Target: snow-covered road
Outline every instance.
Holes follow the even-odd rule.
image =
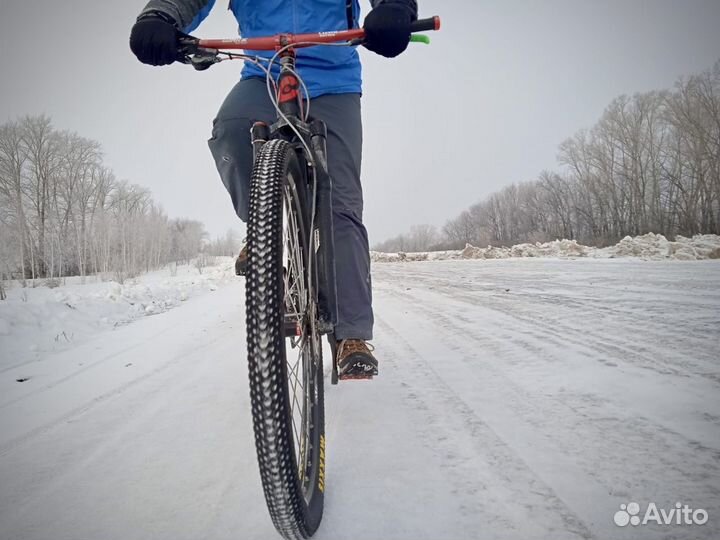
[[[326,385],[328,457],[326,509],[318,540],[429,539],[686,539],[720,538],[720,264],[715,261],[678,261],[513,259],[375,265],[376,349],[382,375],[371,383]],[[74,347],[0,372],[0,540],[277,539],[266,511],[255,462],[244,355],[243,281],[189,299],[177,308],[102,333]],[[708,512],[706,525],[614,525],[613,516],[628,502],[667,510],[679,502]]]

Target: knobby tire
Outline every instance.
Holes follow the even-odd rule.
[[[314,245],[308,210],[312,193],[295,150],[291,144],[282,140],[271,140],[262,147],[255,161],[252,178],[248,227],[248,261],[246,279],[246,315],[251,406],[260,476],[269,513],[278,532],[287,539],[308,538],[315,532],[322,518],[325,479],[324,474],[325,458],[323,376],[320,338],[314,325],[317,314],[317,276]],[[303,337],[291,336],[294,327]]]

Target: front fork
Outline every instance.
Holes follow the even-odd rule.
[[[324,334],[332,333],[337,322],[337,298],[332,197],[332,180],[328,172],[326,143],[327,135],[327,130],[323,121],[313,120],[310,125],[310,135],[311,149],[314,155],[314,167],[311,167],[311,174],[313,170],[317,184],[316,213],[315,221],[316,231],[315,248],[317,252],[319,287],[319,296],[318,303],[320,315],[320,331]]]
[[[328,172],[326,143],[327,139],[327,128],[323,121],[315,120],[310,123],[311,145],[314,154],[315,170],[317,181],[317,219],[320,238],[318,253],[318,270],[320,283],[319,292],[319,301],[321,332],[327,334],[331,348],[332,364],[331,384],[338,384],[338,377],[336,355],[336,342],[334,334],[334,329],[337,323],[337,296],[332,199],[332,180]]]

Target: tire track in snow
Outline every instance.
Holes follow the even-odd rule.
[[[539,293],[513,292],[511,296],[498,295],[497,291],[507,279],[505,275],[492,276],[498,281],[489,288],[478,291],[476,282],[469,282],[476,290],[461,289],[456,281],[438,278],[436,273],[414,271],[412,275],[413,282],[472,307],[483,306],[524,322],[531,335],[540,335],[535,328],[542,328],[543,341],[548,341],[548,335],[586,349],[593,354],[600,350],[609,355],[643,361],[642,366],[667,374],[679,373],[688,376],[700,376],[717,383],[720,379],[716,357],[711,352],[714,348],[712,331],[698,332],[690,325],[683,326],[681,333],[660,315],[648,315],[651,306],[630,304],[626,311],[616,298],[610,301],[584,297],[580,299],[567,296],[565,287],[583,290],[574,283],[563,284],[560,294],[551,295]],[[573,336],[578,329],[567,323],[568,319],[580,315],[594,320],[605,333],[594,332],[592,324],[586,324],[577,338]],[[676,351],[678,337],[689,343],[691,338],[698,352],[691,358],[683,358]],[[685,303],[679,313],[687,313],[688,306],[698,302],[712,306],[707,297],[710,286],[703,296],[685,294]],[[665,298],[674,291],[664,291],[659,314],[671,312],[673,305]],[[638,328],[642,322],[642,328],[638,340],[630,341],[624,338],[628,328]],[[527,288],[528,283],[518,279],[521,275],[512,275],[514,281],[519,281],[520,288]],[[392,282],[405,277],[389,272],[388,276]],[[653,346],[647,352],[638,342]],[[720,308],[713,323],[720,322]],[[547,285],[557,289],[558,282]],[[556,313],[558,307],[562,309],[563,316]],[[643,320],[638,321],[638,312],[642,313]],[[605,314],[601,317],[594,315],[599,311]],[[589,285],[587,290],[594,290],[595,285]],[[700,356],[706,357],[707,361],[700,360]]]
[[[420,412],[418,423],[424,440],[443,455],[444,466],[452,477],[453,493],[459,500],[472,501],[463,503],[466,512],[488,527],[478,532],[483,538],[536,537],[536,528],[531,524],[540,523],[555,531],[555,538],[596,538],[593,534],[547,484],[543,482],[510,445],[471,407],[458,394],[444,379],[426,358],[395,330],[391,323],[381,316],[375,315],[381,333],[388,335],[378,343],[383,363],[389,363],[401,373],[403,392],[410,408]],[[400,368],[397,364],[400,358],[413,362],[411,367]]]
[[[524,316],[510,326],[511,331],[505,332],[508,319],[485,314],[473,320],[467,312],[459,316],[457,309],[449,316],[445,310],[453,304],[420,299],[399,288],[380,288],[379,300],[384,294],[397,299],[390,313],[406,312],[398,327],[416,336],[427,336],[424,345],[431,339],[447,345],[448,349],[457,353],[443,356],[442,378],[453,381],[451,387],[462,387],[462,381],[484,381],[479,390],[493,392],[493,387],[503,387],[506,395],[495,391],[496,398],[514,410],[511,425],[525,425],[531,420],[530,431],[535,431],[533,444],[537,443],[536,433],[548,432],[558,435],[558,451],[551,452],[556,460],[563,454],[586,472],[578,476],[601,483],[606,485],[605,500],[618,500],[645,492],[654,497],[672,487],[676,496],[683,495],[683,500],[695,500],[702,506],[719,499],[720,491],[708,481],[709,476],[718,478],[718,451],[695,441],[641,416],[629,414],[600,395],[567,392],[554,396],[531,394],[521,390],[513,380],[486,361],[478,363],[477,351],[488,352],[502,364],[516,352],[531,357],[538,347],[526,347],[526,342],[513,339],[519,331],[532,335],[534,339],[543,340],[544,333],[527,330],[536,321]],[[623,457],[615,463],[604,464],[597,470],[596,459],[598,452],[602,455]],[[567,455],[568,448],[593,448],[589,457]],[[637,478],[638,467],[645,467],[643,478]],[[489,325],[478,332],[478,320]],[[602,488],[590,500],[602,499]],[[545,477],[555,482],[559,475],[550,474]],[[645,465],[651,455],[657,463]],[[488,307],[475,305],[475,309],[482,310]],[[449,360],[462,357],[462,362]]]
[[[132,345],[102,357],[102,358],[70,373],[70,374],[60,378],[0,404],[0,410],[31,397],[49,390],[66,382],[70,381],[92,369],[99,367],[108,361],[122,356],[130,352],[147,346],[146,342],[139,342]],[[155,333],[155,337],[165,334],[173,328],[169,326]],[[31,363],[36,361],[32,361],[28,363]]]
[[[113,398],[118,396],[140,384],[147,382],[157,375],[179,364],[184,360],[195,355],[201,349],[213,344],[218,338],[210,342],[204,342],[198,346],[186,349],[184,353],[133,379],[110,391],[104,393],[41,425],[34,428],[22,435],[14,438],[0,445],[0,457],[22,445],[64,423],[72,421],[72,419],[85,413]],[[131,346],[126,352],[135,348]],[[67,377],[62,381],[71,379]],[[111,355],[115,358],[119,355]],[[104,361],[100,360],[96,365]]]
[[[714,383],[720,383],[720,375],[715,368],[704,364],[700,367],[675,354],[671,360],[662,360],[666,353],[663,349],[655,348],[649,354],[635,342],[630,342],[622,337],[623,331],[612,331],[607,327],[609,319],[600,324],[604,330],[603,334],[592,330],[592,324],[586,324],[579,333],[577,327],[567,322],[572,316],[573,324],[578,316],[587,317],[587,311],[579,313],[570,309],[566,316],[553,315],[547,305],[536,311],[527,310],[527,304],[520,304],[525,298],[509,297],[498,297],[497,295],[473,296],[468,297],[468,291],[459,291],[457,286],[447,285],[439,287],[435,284],[428,287],[434,294],[474,308],[480,307],[492,310],[505,316],[513,323],[511,330],[503,329],[507,336],[532,351],[540,354],[541,350],[536,343],[549,343],[556,345],[571,344],[602,363],[608,365],[607,358],[619,359],[665,375],[679,375],[689,377],[702,377]],[[641,341],[647,345],[653,346],[660,340],[644,330],[647,335]],[[530,337],[530,341],[519,339],[518,332]],[[402,294],[396,289],[389,289],[390,294]],[[462,320],[463,316],[459,310],[456,318]],[[521,327],[514,325],[517,321],[524,323]],[[412,295],[408,295],[416,302],[419,300]],[[424,280],[418,276],[418,280],[421,284]],[[513,299],[517,300],[517,305],[512,304]],[[608,343],[610,339],[616,343]]]
[[[451,316],[437,309],[425,308],[422,303],[404,291],[388,290],[387,293],[399,299],[404,304],[412,303],[414,307],[424,311],[429,319],[442,322],[438,329],[450,332],[452,341],[461,343],[463,338],[476,343],[477,347],[487,347],[489,342],[495,342],[498,346],[493,349],[496,355],[501,358],[507,358],[509,350],[520,346],[521,352],[530,358],[529,352],[534,354],[540,352],[544,355],[541,362],[550,362],[549,353],[532,343],[547,341],[545,330],[546,324],[537,319],[519,316],[515,317],[511,308],[505,305],[498,311],[512,319],[518,319],[511,324],[512,332],[505,331],[502,324],[483,332],[483,339],[478,339],[476,322],[467,316],[456,312]],[[687,443],[696,448],[705,448],[713,454],[713,460],[720,462],[720,446],[708,448],[677,432],[670,430],[666,426],[649,421],[652,425],[651,431],[660,430],[685,439]],[[568,343],[575,344],[584,351],[586,357],[593,358],[610,367],[617,367],[617,365],[598,359],[593,347],[596,343],[581,340],[565,339]],[[461,302],[465,301],[449,290],[447,298]],[[516,338],[518,332],[532,337],[531,342]],[[569,326],[564,328],[567,334],[578,331]],[[552,343],[561,344],[560,338],[566,334],[561,332],[557,334],[558,340]],[[530,328],[535,324],[541,327],[543,331],[537,331]],[[695,374],[682,372],[683,376],[690,377]],[[664,376],[673,373],[660,371]],[[517,320],[526,325],[517,326]],[[598,347],[603,348],[603,343],[597,343]],[[508,378],[507,383],[515,384]],[[494,316],[484,320],[492,320]],[[495,310],[495,305],[489,308]],[[489,306],[483,305],[483,309]],[[601,355],[601,359],[607,358]],[[583,326],[583,336],[585,331]]]
[[[148,482],[164,499],[159,503],[166,517],[184,506],[193,517],[185,519],[185,527],[168,533],[169,538],[200,538],[213,529],[213,515],[220,515],[225,508],[224,494],[232,493],[235,498],[243,475],[221,474],[217,489],[203,485],[202,475],[208,471],[198,471],[199,487],[208,498],[188,502],[194,495],[190,493],[165,493],[161,486],[172,479],[163,475],[167,466],[192,468],[193,454],[184,455],[172,439],[174,430],[166,432],[165,419],[173,420],[179,410],[187,410],[184,424],[192,426],[194,416],[203,417],[202,408],[212,408],[219,396],[221,402],[228,402],[228,388],[242,388],[239,400],[247,410],[242,416],[246,433],[251,434],[245,371],[234,366],[239,359],[233,353],[245,332],[239,326],[221,321],[210,333],[199,338],[176,329],[175,335],[167,336],[165,342],[181,340],[182,354],[176,354],[161,343],[158,349],[167,350],[168,360],[158,359],[156,368],[70,411],[55,423],[41,426],[13,448],[5,448],[1,473],[8,479],[2,492],[1,513],[8,512],[0,529],[0,536],[15,530],[9,537],[47,538],[51,536],[59,538],[147,536],[156,524],[152,513],[135,528],[127,520],[134,517],[130,508],[137,497],[149,499],[138,484]],[[233,472],[246,469],[253,443],[233,438],[221,443],[232,449],[228,456],[236,455],[239,446],[243,456],[229,461]],[[95,510],[95,504],[105,509],[96,518],[103,523],[98,530],[105,532],[77,534],[71,523],[79,524],[84,532],[98,526],[86,517],[88,510]],[[226,372],[229,367],[241,377],[237,382],[228,381],[216,368]],[[236,422],[236,414],[230,413],[214,422],[220,426]],[[166,455],[154,466],[142,459],[142,455]],[[201,464],[216,476],[221,462]],[[190,446],[208,452],[200,442],[188,442]],[[66,501],[84,501],[84,505],[64,506]],[[120,484],[107,483],[105,476],[120,480]],[[119,494],[124,491],[133,498],[125,501]],[[175,447],[156,444],[169,440]],[[170,532],[174,530],[172,522],[166,522]],[[147,444],[151,437],[157,439],[155,444]],[[95,502],[89,492],[101,497]],[[158,485],[144,478],[148,474]],[[258,486],[259,506],[262,493]],[[189,400],[191,404],[174,405]],[[88,440],[86,445],[75,438]],[[256,467],[253,451],[252,466]],[[239,508],[251,508],[246,503]],[[221,319],[210,312],[213,319]],[[37,463],[32,456],[40,457]]]

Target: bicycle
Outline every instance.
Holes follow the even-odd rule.
[[[309,94],[295,67],[295,49],[310,46],[355,46],[363,43],[364,29],[306,34],[281,34],[269,37],[204,40],[185,35],[181,40],[181,59],[201,71],[223,60],[245,59],[264,67],[269,96],[279,116],[272,126],[257,121],[251,130],[254,159],[250,193],[250,210],[247,224],[246,319],[251,406],[259,469],[267,506],[275,528],[285,539],[308,538],[316,532],[322,518],[325,486],[324,389],[321,335],[327,335],[335,356],[333,331],[337,320],[332,213],[332,181],[327,170],[326,125],[310,117],[310,102],[302,99]],[[440,30],[439,16],[414,22],[412,32]],[[235,49],[276,51],[272,58],[229,52]],[[272,67],[277,61],[281,70],[276,83],[272,75]],[[429,43],[427,36],[414,34],[410,40]],[[337,384],[337,371],[334,360],[331,382]]]

